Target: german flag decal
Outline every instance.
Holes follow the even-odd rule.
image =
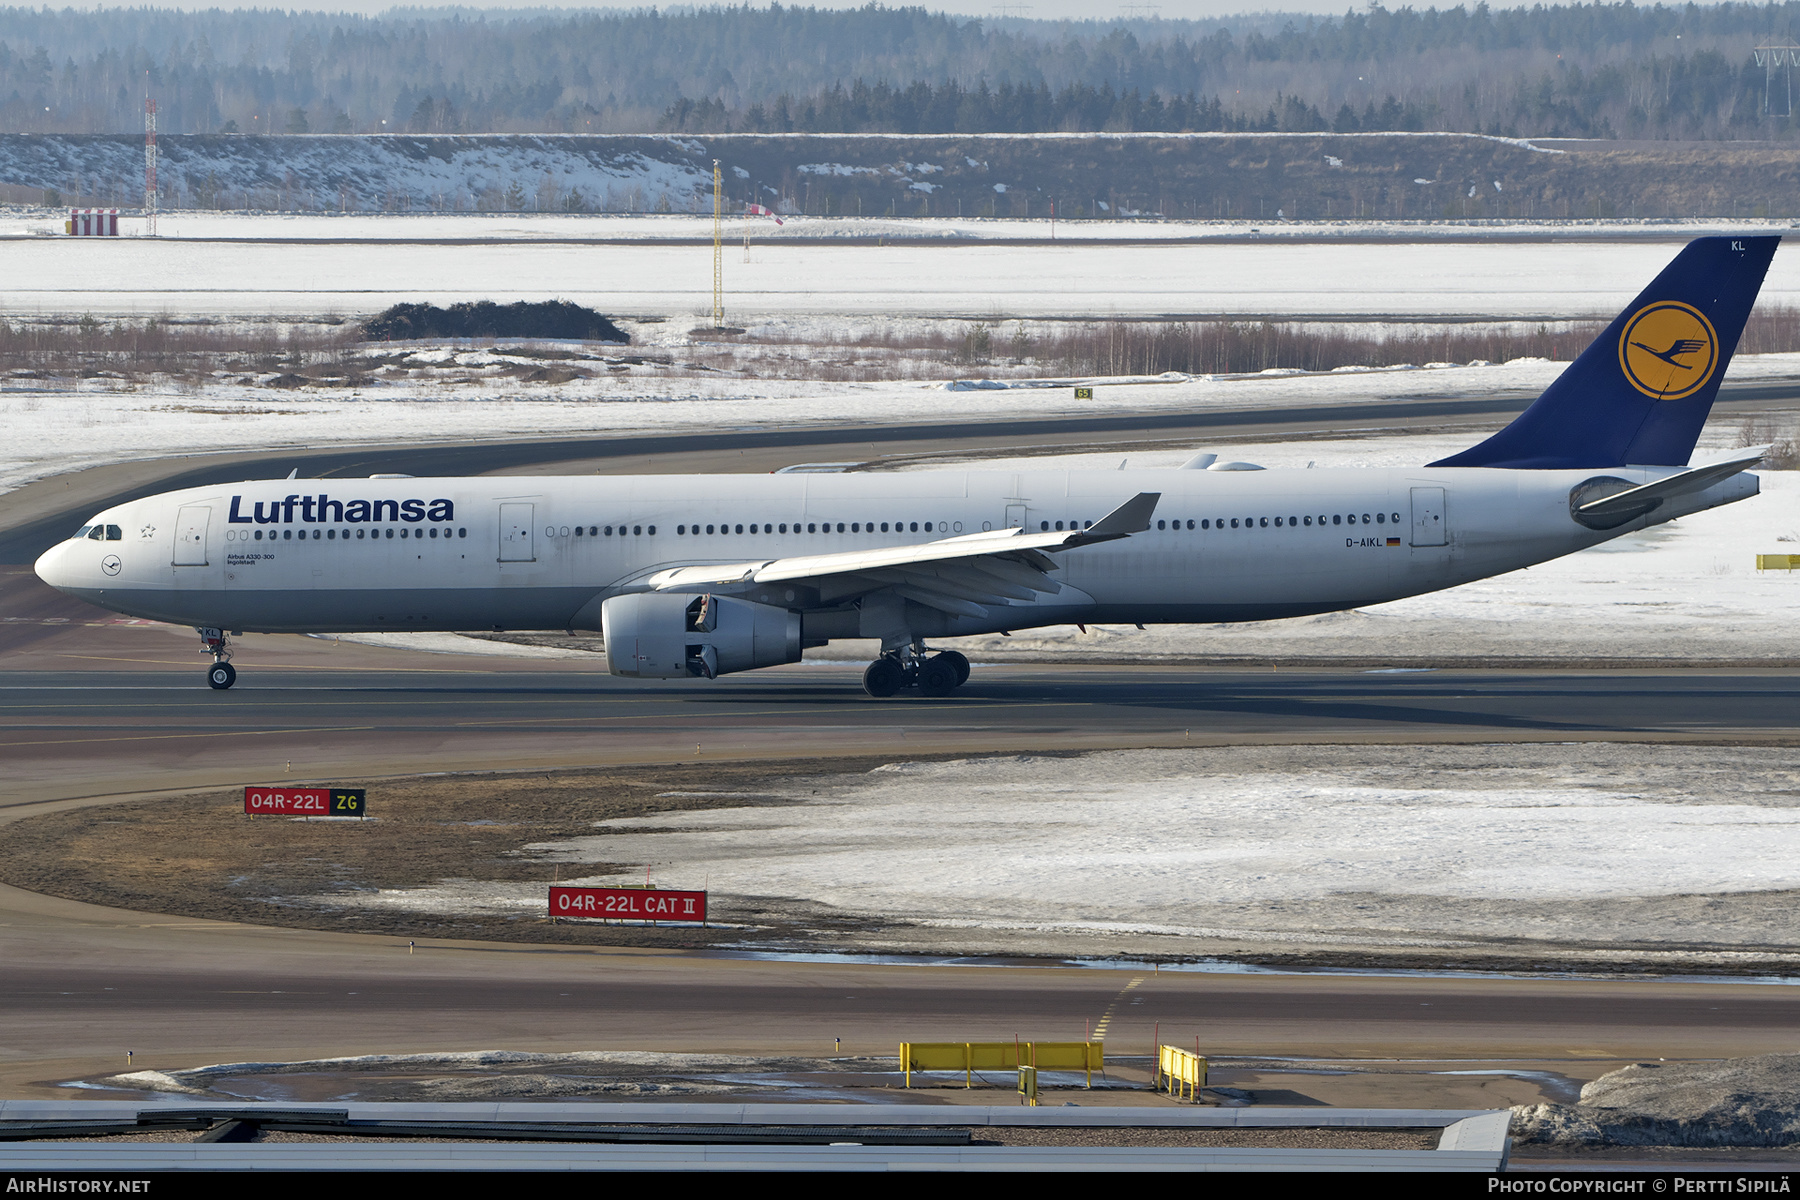
[[[1390,537],[1386,539],[1386,545],[1391,547],[1401,545],[1401,539],[1397,537]]]

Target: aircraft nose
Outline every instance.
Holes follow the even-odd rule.
[[[53,588],[65,591],[74,581],[68,563],[68,551],[69,543],[63,542],[52,547],[41,555],[34,564],[34,571],[41,580]]]

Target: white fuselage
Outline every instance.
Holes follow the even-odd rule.
[[[980,633],[1075,621],[1165,623],[1236,622],[1341,610],[1449,587],[1558,557],[1658,522],[1756,494],[1756,476],[1742,474],[1610,530],[1587,529],[1570,515],[1570,489],[1598,475],[1643,484],[1678,468],[1632,468],[1586,471],[1417,468],[1109,471],[950,471],[722,476],[390,478],[258,481],[173,492],[123,504],[94,517],[103,535],[64,541],[42,556],[37,572],[53,585],[119,612],[196,626],[268,632],[598,628],[601,602],[645,587],[652,573],[682,565],[752,562],[925,542],[985,530],[1090,523],[1138,492],[1161,493],[1150,528],[1119,540],[1056,552],[1058,592],[970,613],[925,613],[920,636]],[[777,585],[735,594],[804,613],[809,643],[858,633],[831,590]]]

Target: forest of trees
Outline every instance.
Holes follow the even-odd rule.
[[[1788,73],[1756,65],[1754,48],[1800,36],[1800,0],[1763,4],[1674,5],[1580,4],[1524,8],[1362,9],[1329,20],[1276,14],[1206,21],[1144,19],[1077,22],[967,19],[910,7],[831,11],[791,7],[526,13],[403,9],[378,17],[313,12],[0,9],[0,133],[122,133],[141,128],[145,89],[157,98],[160,129],[175,133],[427,133],[1241,131],[1425,130],[1639,139],[1762,139],[1794,136]]]

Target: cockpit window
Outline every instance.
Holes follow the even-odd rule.
[[[90,540],[104,540],[105,532],[105,527],[102,525],[93,525],[87,535]]]
[[[72,541],[88,537],[93,526],[83,525],[73,537]]]
[[[117,525],[108,524],[105,528],[105,540],[110,541],[118,541],[122,540],[122,528]]]

